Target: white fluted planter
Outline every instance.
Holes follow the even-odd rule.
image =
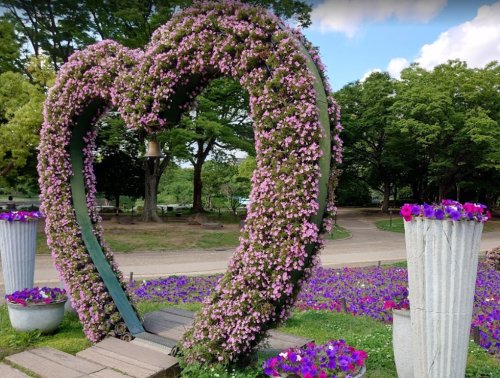
[[[54,332],[60,325],[64,317],[66,299],[60,301],[48,304],[37,303],[24,306],[7,302],[10,321],[13,328],[18,331],[24,332],[38,330],[44,334],[49,334]]]
[[[25,288],[32,288],[34,281],[35,255],[36,249],[36,240],[37,220],[22,221],[14,221],[12,222],[0,220],[0,249],[5,289],[6,295]]]
[[[405,222],[405,236],[408,259],[409,293],[412,330],[415,338],[414,377],[423,378],[464,378],[465,372],[478,261],[479,245],[483,227],[482,223],[471,221],[433,220],[418,217],[409,222]]]
[[[413,378],[414,338],[412,334],[410,314],[410,310],[401,310],[393,309],[393,327],[392,332],[393,340],[393,349],[397,374],[399,378]]]

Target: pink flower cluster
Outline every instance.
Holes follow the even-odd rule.
[[[74,54],[61,69],[54,85],[49,92],[44,108],[44,123],[42,127],[38,161],[39,182],[41,190],[41,208],[46,217],[46,227],[47,241],[52,253],[55,265],[65,285],[73,306],[77,311],[87,337],[92,341],[98,341],[108,333],[121,318],[93,263],[83,243],[73,208],[70,181],[73,174],[69,153],[69,146],[73,128],[81,115],[93,104],[99,104],[94,120],[109,106],[115,105],[117,93],[113,85],[115,78],[134,65],[141,56],[140,52],[131,51],[112,41],[103,41]],[[94,224],[94,232],[99,240],[107,259],[114,268],[115,273],[121,278],[113,259],[112,253],[104,242],[98,215],[92,206],[95,195],[95,181],[92,164],[92,151],[96,132],[90,132],[84,139],[87,146],[84,150],[84,174],[89,215]]]
[[[319,227],[310,220],[318,211],[320,142],[324,134],[319,119],[314,77],[299,46],[300,39],[321,72],[324,87],[330,92],[318,54],[300,34],[285,27],[279,19],[262,9],[231,1],[200,3],[178,14],[155,32],[144,53],[128,50],[110,41],[101,42],[73,55],[61,71],[45,105],[45,120],[42,132],[39,167],[44,212],[47,216],[47,233],[50,248],[89,338],[94,341],[102,337],[120,317],[83,244],[71,203],[70,179],[72,174],[68,150],[72,128],[81,113],[96,101],[100,105],[95,118],[109,106],[116,106],[128,126],[149,131],[176,126],[181,113],[192,106],[194,99],[212,79],[223,76],[235,78],[250,93],[250,104],[256,139],[257,166],[252,179],[251,204],[239,246],[216,290],[207,300],[194,325],[182,341],[186,361],[230,363],[253,351],[269,329],[286,318],[302,284],[310,274],[320,248]],[[333,224],[334,198],[333,192],[342,155],[340,109],[327,92],[332,144],[331,173],[328,200],[322,227],[328,229]],[[94,221],[95,233],[108,259],[118,274],[111,251],[105,245],[98,215],[94,212],[95,182],[91,157],[96,134],[91,130],[85,137],[84,172],[90,218]]]

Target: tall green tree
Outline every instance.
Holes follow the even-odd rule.
[[[416,152],[418,165],[415,176],[423,181],[415,185],[414,191],[421,188],[416,196],[424,200],[438,200],[450,195],[461,198],[460,187],[483,186],[483,192],[468,193],[468,199],[492,199],[494,188],[490,187],[489,192],[481,182],[498,174],[500,129],[499,124],[499,100],[498,87],[500,83],[498,63],[494,62],[483,69],[471,69],[463,62],[455,60],[438,66],[431,71],[426,71],[416,64],[402,71],[400,82],[397,87],[396,98],[393,108],[395,116],[395,128],[400,134],[400,138],[406,140],[408,147]]]
[[[345,146],[345,154],[343,167],[344,171],[343,176],[348,175],[350,180],[354,177],[368,184],[373,190],[380,191],[383,196],[382,211],[387,212],[389,207],[389,198],[402,172],[401,157],[402,151],[395,147],[395,142],[392,137],[390,129],[393,117],[391,108],[395,100],[395,83],[388,73],[374,72],[364,81],[359,81],[350,84],[338,91],[335,95],[343,110],[342,122],[345,128],[343,135]]]
[[[239,149],[254,154],[253,131],[253,125],[248,115],[249,101],[248,93],[235,80],[223,79],[218,79],[213,81],[197,99],[195,109],[185,114],[180,123],[190,136],[186,147],[190,153],[189,160],[194,167],[193,190],[193,212],[203,212],[202,191],[203,193],[202,172],[203,165],[211,152],[217,147],[223,151]]]
[[[127,196],[135,198],[144,197],[144,178],[143,159],[141,159],[139,137],[137,132],[133,130],[127,129],[121,119],[115,113],[108,113],[98,124],[99,130],[97,141],[96,161],[94,165],[97,184],[97,191],[104,194],[107,198],[115,201],[115,208],[118,210],[120,206],[120,196]]]
[[[19,173],[29,160],[35,159],[35,150],[39,141],[38,134],[43,120],[42,113],[42,108],[45,97],[39,86],[32,84],[24,75],[14,72],[6,72],[0,75],[0,141],[0,179],[7,180],[10,174],[10,185],[17,183],[16,176],[24,174]],[[32,172],[35,177],[36,173]]]
[[[113,39],[129,47],[138,48],[143,47],[148,41],[156,28],[170,19],[175,12],[193,4],[193,0],[48,0],[44,1],[34,0],[0,0],[5,15],[15,26],[17,32],[26,42],[35,57],[39,59],[43,52],[49,55],[52,67],[57,71],[74,51],[98,40]],[[145,221],[159,220],[156,214],[157,190],[160,179],[171,160],[179,143],[185,146],[186,142],[178,142],[182,135],[167,132],[156,135],[163,149],[165,157],[161,159],[147,159],[144,164],[145,176],[145,205],[143,215]],[[206,157],[214,147],[207,148],[200,144],[201,136],[211,136],[218,127],[213,122],[213,117],[209,116],[192,123],[197,126],[190,128],[191,135],[198,135],[192,141],[193,155],[197,172],[195,195],[196,207],[201,210],[201,182],[199,173]],[[303,27],[309,26],[311,7],[305,1],[247,0],[251,4],[263,6],[271,10],[278,16],[293,20]],[[221,135],[217,143],[221,146],[229,146],[230,135],[224,131],[215,131]],[[218,97],[217,101],[225,102],[233,99]],[[209,130],[202,130],[206,125]],[[207,145],[212,143],[208,140]]]

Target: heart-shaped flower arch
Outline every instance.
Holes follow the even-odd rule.
[[[124,321],[132,334],[140,334],[143,330],[124,290],[125,286],[110,249],[105,245],[100,219],[95,210],[95,179],[91,162],[97,132],[91,126],[106,109],[116,106],[129,127],[142,128],[150,132],[176,125],[183,111],[190,108],[193,100],[212,79],[223,76],[236,78],[249,93],[256,140],[257,166],[252,178],[251,203],[239,246],[213,295],[207,298],[193,326],[183,338],[184,354],[189,361],[231,363],[252,351],[268,330],[286,318],[304,279],[308,278],[321,244],[319,232],[331,228],[337,164],[341,158],[339,110],[332,97],[317,53],[299,32],[289,29],[276,17],[262,9],[231,2],[227,3],[200,3],[174,16],[172,20],[156,31],[145,51],[129,50],[112,41],[103,41],[74,54],[62,68],[45,104],[38,168],[42,195],[42,209],[46,216],[47,239],[57,268],[64,281],[89,339],[95,342],[107,334],[117,322]]]

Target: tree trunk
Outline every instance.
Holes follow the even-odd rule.
[[[389,208],[390,188],[390,183],[388,182],[384,182],[384,191],[383,196],[382,211],[383,213],[387,213],[389,212]]]
[[[202,200],[202,176],[201,178],[203,160],[198,159],[194,165],[193,189],[193,204],[192,209],[193,213],[200,213],[204,211]]]
[[[144,162],[145,174],[145,189],[144,206],[141,220],[144,222],[161,222],[161,218],[157,214],[157,197],[159,181],[170,160],[170,156],[166,156],[162,159],[156,158],[149,158]]]
[[[120,196],[121,195],[117,194],[115,196],[115,210],[117,215],[119,214],[120,200]]]

